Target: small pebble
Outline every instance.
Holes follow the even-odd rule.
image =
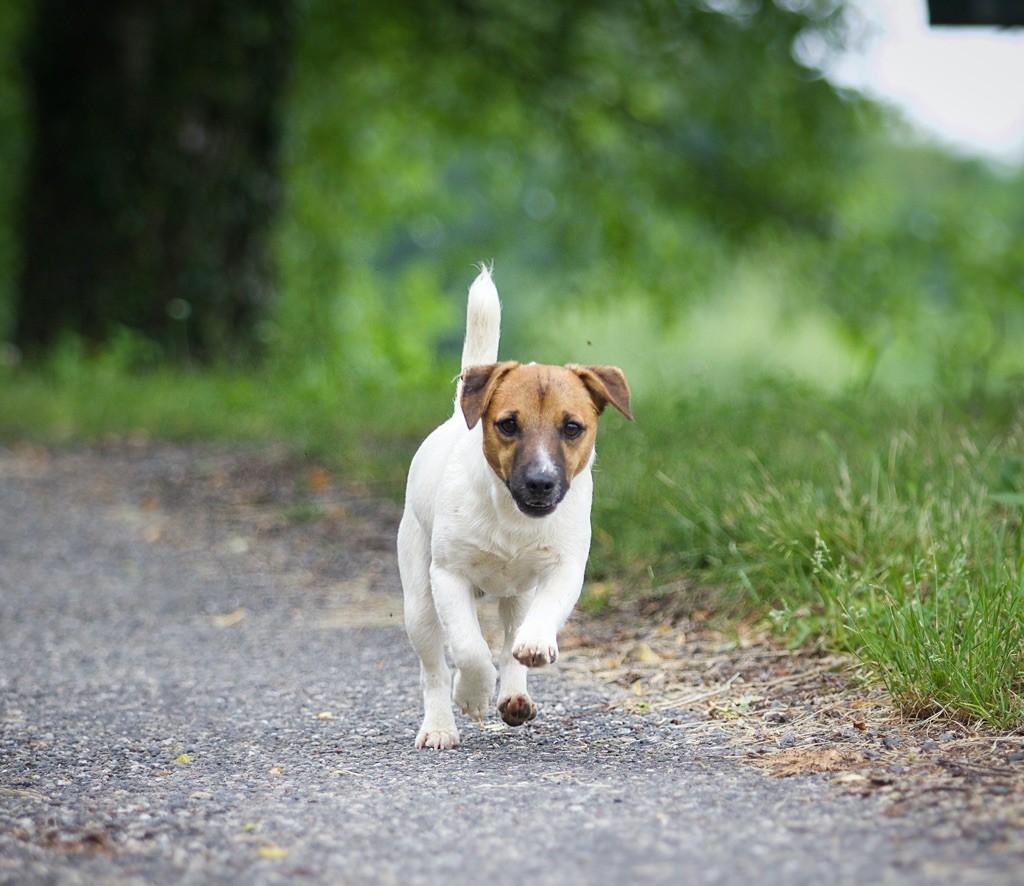
[[[1010,762],[1017,762],[1024,761],[1024,751],[1018,751],[1008,755],[1007,760]]]
[[[954,734],[951,732],[945,732],[938,736],[938,741],[950,741],[954,739]]]
[[[920,749],[923,751],[929,751],[934,749],[938,746],[938,742],[934,739],[930,738],[921,743]]]
[[[788,748],[794,746],[796,743],[796,738],[794,732],[790,731],[782,736],[779,741],[779,748]]]
[[[885,736],[882,743],[887,748],[892,749],[898,747],[900,743],[899,740],[891,736]]]
[[[897,763],[893,764],[889,767],[889,771],[895,774],[905,774],[909,769],[903,764]]]

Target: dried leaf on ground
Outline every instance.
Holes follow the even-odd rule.
[[[810,747],[786,749],[773,755],[757,759],[755,764],[768,770],[768,774],[773,777],[783,777],[842,772],[861,768],[865,766],[864,757],[859,753],[832,748]]]
[[[216,627],[220,627],[224,628],[234,626],[243,620],[248,615],[244,607],[238,607],[231,612],[220,615],[211,616],[211,623]]]

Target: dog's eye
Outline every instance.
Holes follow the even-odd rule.
[[[570,439],[576,439],[583,433],[584,428],[580,423],[569,421],[565,423],[563,430],[563,435]]]
[[[511,437],[517,433],[519,428],[516,419],[512,417],[509,417],[497,422],[497,427],[502,434],[506,436]]]

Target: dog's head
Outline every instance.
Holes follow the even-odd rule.
[[[571,481],[588,465],[594,446],[598,418],[609,403],[631,420],[629,387],[621,370],[610,366],[556,366],[507,362],[468,367],[462,374],[461,407],[469,428],[483,422],[483,450],[488,463],[508,488],[520,512],[537,518],[551,514],[567,493]]]

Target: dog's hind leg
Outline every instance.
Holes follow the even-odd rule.
[[[403,517],[398,534],[399,569],[404,592],[404,611],[407,633],[421,663],[421,682],[424,704],[424,718],[416,739],[416,748],[450,749],[457,746],[460,740],[451,705],[451,673],[445,658],[443,631],[433,604],[429,580],[429,545],[425,534],[415,518],[407,512]]]
[[[498,696],[498,711],[507,725],[516,726],[522,725],[536,716],[537,708],[527,692],[527,667],[519,662],[512,654],[513,639],[518,631],[527,611],[529,602],[521,596],[512,596],[499,599],[499,612],[504,628],[504,643],[499,662],[500,686]]]

